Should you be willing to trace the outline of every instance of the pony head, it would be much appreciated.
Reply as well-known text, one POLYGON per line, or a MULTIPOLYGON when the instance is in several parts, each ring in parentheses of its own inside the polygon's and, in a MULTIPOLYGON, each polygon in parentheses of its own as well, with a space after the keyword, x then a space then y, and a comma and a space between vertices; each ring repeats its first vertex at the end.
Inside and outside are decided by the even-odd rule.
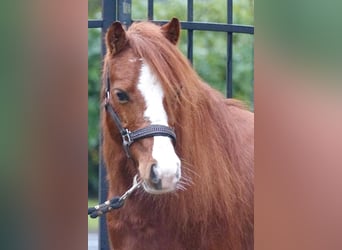
MULTIPOLYGON (((130 29, 127 32, 119 22, 114 22, 109 28, 106 34, 105 40, 107 49, 107 53, 105 58, 104 75, 109 78, 110 86, 110 94, 109 102, 121 120, 122 126, 132 131, 146 127, 150 125, 161 125, 172 127, 172 123, 166 109, 165 93, 165 89, 159 78, 142 54, 137 53, 131 46, 134 42, 131 39, 130 29)), ((161 136, 155 136, 138 140, 130 146, 130 155, 138 169, 138 173, 143 182, 143 187, 148 193, 159 194, 176 190, 179 185, 179 181, 181 177, 181 162, 175 151, 173 143, 169 137, 161 136)), ((180 31, 180 22, 175 18, 168 23, 160 27, 158 27, 161 39, 173 46, 177 44, 180 31)), ((121 143, 121 139, 115 126, 110 126, 112 137, 115 142, 121 143)), ((145 53, 149 53, 150 48, 145 47, 145 53)), ((134 32, 139 34, 139 28, 134 32)), ((107 123, 113 123, 109 118, 107 123)))

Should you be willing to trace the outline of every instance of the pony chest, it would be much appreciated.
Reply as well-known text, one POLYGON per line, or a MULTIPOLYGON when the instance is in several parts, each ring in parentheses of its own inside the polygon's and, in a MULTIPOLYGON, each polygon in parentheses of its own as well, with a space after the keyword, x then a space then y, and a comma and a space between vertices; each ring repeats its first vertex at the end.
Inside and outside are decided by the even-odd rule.
POLYGON ((121 234, 123 233, 136 235, 135 237, 142 234, 152 236, 156 235, 158 232, 158 225, 155 220, 152 219, 150 220, 143 215, 139 215, 134 213, 128 212, 123 212, 114 217, 110 222, 112 230, 121 234))
POLYGON ((165 226, 164 227, 154 219, 147 219, 146 217, 137 215, 136 214, 122 213, 111 221, 110 220, 109 227, 109 233, 111 236, 113 242, 117 243, 116 247, 119 249, 142 249, 142 245, 144 249, 158 249, 165 244, 169 246, 173 245, 170 241, 170 235, 166 233, 165 226))

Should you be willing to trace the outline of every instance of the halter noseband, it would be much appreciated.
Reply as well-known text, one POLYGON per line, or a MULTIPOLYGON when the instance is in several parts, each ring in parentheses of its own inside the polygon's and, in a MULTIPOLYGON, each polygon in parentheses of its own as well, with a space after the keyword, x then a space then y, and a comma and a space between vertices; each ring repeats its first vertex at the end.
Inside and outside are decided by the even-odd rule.
POLYGON ((175 143, 176 139, 176 135, 170 127, 162 125, 155 125, 153 124, 143 128, 136 130, 132 132, 127 129, 123 127, 120 119, 118 115, 113 108, 109 101, 110 97, 110 87, 109 70, 107 70, 107 83, 105 95, 105 108, 112 118, 118 129, 122 137, 123 147, 128 158, 130 158, 129 146, 134 142, 140 139, 157 136, 163 136, 171 138, 175 143))

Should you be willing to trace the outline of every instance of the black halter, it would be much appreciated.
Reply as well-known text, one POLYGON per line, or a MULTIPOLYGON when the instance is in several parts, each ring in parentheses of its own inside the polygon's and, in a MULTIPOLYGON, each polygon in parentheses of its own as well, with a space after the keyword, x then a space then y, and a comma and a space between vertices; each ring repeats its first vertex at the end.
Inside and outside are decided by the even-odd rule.
POLYGON ((128 158, 130 158, 129 147, 131 144, 137 140, 149 137, 160 136, 165 136, 171 138, 175 143, 176 139, 176 136, 174 132, 170 127, 162 125, 155 125, 153 124, 143 128, 136 130, 132 132, 127 129, 123 127, 120 119, 118 115, 115 111, 110 103, 110 88, 109 69, 107 72, 107 82, 105 98, 105 108, 112 118, 116 125, 122 137, 123 147, 125 151, 128 158))

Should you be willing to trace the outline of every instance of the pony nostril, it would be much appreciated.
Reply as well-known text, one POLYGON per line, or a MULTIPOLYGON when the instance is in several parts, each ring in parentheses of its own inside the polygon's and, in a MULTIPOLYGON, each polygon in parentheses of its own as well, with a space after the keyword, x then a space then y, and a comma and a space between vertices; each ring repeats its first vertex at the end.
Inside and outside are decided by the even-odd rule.
POLYGON ((159 180, 158 175, 156 169, 156 165, 153 164, 151 167, 150 174, 150 179, 152 183, 157 183, 159 180))
POLYGON ((163 188, 162 187, 161 180, 158 175, 157 168, 157 167, 154 163, 151 167, 150 174, 150 180, 154 187, 154 188, 159 189, 163 188))
POLYGON ((179 179, 180 179, 180 169, 179 164, 177 164, 178 166, 176 173, 176 178, 179 179))

